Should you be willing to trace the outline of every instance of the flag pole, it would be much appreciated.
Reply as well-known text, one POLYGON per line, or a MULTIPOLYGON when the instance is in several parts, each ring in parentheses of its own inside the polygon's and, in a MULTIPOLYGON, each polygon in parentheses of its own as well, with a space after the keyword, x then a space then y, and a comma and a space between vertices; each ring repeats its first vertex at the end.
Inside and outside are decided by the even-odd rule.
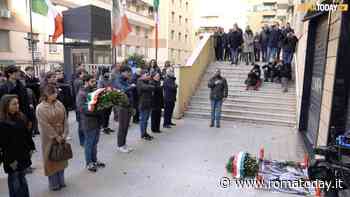
POLYGON ((29 0, 30 17, 30 35, 31 51, 32 65, 35 71, 34 51, 34 46, 33 31, 32 15, 32 0, 29 0))
MULTIPOLYGON (((156 20, 155 29, 155 59, 157 63, 158 61, 157 62, 158 59, 158 23, 156 20)), ((157 12, 157 18, 158 16, 158 10, 157 12)))

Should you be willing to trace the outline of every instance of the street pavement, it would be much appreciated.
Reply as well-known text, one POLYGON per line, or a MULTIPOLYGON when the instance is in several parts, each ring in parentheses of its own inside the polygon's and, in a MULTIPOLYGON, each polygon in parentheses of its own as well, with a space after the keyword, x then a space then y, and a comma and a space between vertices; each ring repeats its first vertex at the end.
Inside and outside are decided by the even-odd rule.
MULTIPOLYGON (((140 140, 139 126, 133 124, 129 131, 127 143, 136 150, 128 154, 116 152, 116 133, 109 135, 101 134, 98 158, 107 164, 106 169, 101 169, 95 174, 88 172, 85 168, 83 150, 78 144, 78 138, 74 113, 70 113, 70 131, 71 141, 74 153, 74 157, 70 162, 65 174, 67 187, 57 192, 48 191, 48 180, 43 174, 40 149, 40 138, 36 136, 35 140, 39 151, 33 157, 33 165, 36 169, 34 173, 27 176, 31 197, 160 197, 224 197, 228 196, 253 197, 291 197, 295 195, 258 191, 253 189, 221 188, 219 182, 222 177, 231 177, 226 171, 225 166, 230 156, 240 151, 246 151, 257 154, 261 146, 265 147, 265 157, 280 160, 291 160, 302 161, 304 154, 304 148, 302 139, 296 129, 283 127, 255 125, 245 123, 229 122, 223 122, 220 129, 208 127, 208 121, 186 118, 176 121, 177 126, 170 129, 161 129, 165 132, 161 134, 151 134, 156 137, 151 143, 140 140)), ((0 197, 8 197, 7 178, 1 168, 0 173, 0 197)), ((117 123, 111 120, 111 127, 117 131, 117 123)))

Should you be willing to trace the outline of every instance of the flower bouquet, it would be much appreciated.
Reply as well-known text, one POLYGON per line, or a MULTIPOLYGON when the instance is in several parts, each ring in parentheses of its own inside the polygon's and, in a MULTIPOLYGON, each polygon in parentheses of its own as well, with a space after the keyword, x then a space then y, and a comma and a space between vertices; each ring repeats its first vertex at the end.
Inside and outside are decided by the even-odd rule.
POLYGON ((244 152, 239 152, 238 154, 231 157, 228 162, 226 166, 227 171, 231 173, 232 173, 233 177, 240 179, 241 178, 252 177, 256 177, 258 173, 259 169, 259 167, 257 159, 248 153, 244 152))
POLYGON ((129 107, 129 101, 127 95, 119 90, 111 88, 100 88, 88 94, 87 104, 88 108, 88 110, 92 112, 96 111, 100 111, 106 109, 116 106, 127 107, 129 107))

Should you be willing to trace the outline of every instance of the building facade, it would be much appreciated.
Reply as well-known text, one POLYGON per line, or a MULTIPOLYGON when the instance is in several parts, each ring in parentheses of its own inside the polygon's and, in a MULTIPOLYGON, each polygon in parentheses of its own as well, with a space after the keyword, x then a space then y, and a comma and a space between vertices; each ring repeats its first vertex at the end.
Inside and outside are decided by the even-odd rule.
POLYGON ((248 0, 247 2, 249 5, 249 11, 247 17, 248 23, 253 31, 258 31, 262 28, 261 27, 267 24, 271 25, 274 22, 278 22, 283 25, 284 24, 291 21, 292 17, 291 18, 291 14, 293 7, 293 2, 290 0, 248 0))
MULTIPOLYGON (((297 25, 296 31, 300 38, 296 58, 296 70, 298 121, 298 128, 303 135, 307 146, 310 150, 315 147, 329 144, 335 141, 335 137, 350 130, 350 82, 349 78, 350 70, 347 63, 350 56, 349 39, 348 33, 350 29, 350 16, 348 12, 342 12, 338 10, 334 12, 318 12, 298 13, 294 13, 295 21, 303 19, 301 24, 297 25)), ((305 2, 295 1, 295 7, 305 2)), ((342 2, 349 3, 347 0, 342 2)))

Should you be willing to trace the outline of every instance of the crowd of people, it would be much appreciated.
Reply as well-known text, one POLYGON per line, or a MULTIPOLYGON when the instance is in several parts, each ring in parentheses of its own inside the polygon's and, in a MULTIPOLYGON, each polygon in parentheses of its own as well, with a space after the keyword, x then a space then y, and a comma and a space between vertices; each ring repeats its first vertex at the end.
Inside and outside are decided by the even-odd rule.
POLYGON ((215 40, 214 44, 216 60, 221 61, 229 61, 233 64, 238 64, 238 62, 244 62, 248 65, 249 64, 253 65, 257 62, 271 62, 276 59, 281 60, 285 63, 291 64, 298 40, 294 32, 289 23, 281 27, 278 22, 277 22, 272 25, 264 25, 261 31, 254 33, 248 25, 244 31, 236 24, 228 32, 224 32, 224 28, 219 28, 214 35, 215 40))
POLYGON ((0 143, 0 160, 8 177, 9 197, 29 197, 29 191, 25 175, 33 170, 31 159, 32 155, 37 150, 33 139, 34 135, 40 135, 44 173, 48 178, 49 190, 56 191, 66 187, 64 176, 64 171, 68 165, 68 160, 53 160, 51 154, 53 145, 66 143, 71 136, 70 126, 68 121, 69 111, 75 110, 76 118, 78 125, 77 133, 80 144, 84 150, 86 169, 91 172, 97 172, 99 168, 103 168, 106 164, 98 160, 98 144, 101 132, 108 134, 115 131, 109 127, 110 117, 114 111, 114 120, 118 121, 117 146, 116 150, 123 153, 128 153, 133 150, 126 142, 129 127, 132 122, 140 125, 140 139, 150 142, 154 138, 148 130, 148 120, 151 119, 151 132, 156 133, 161 133, 161 123, 162 109, 164 109, 164 115, 163 128, 167 129, 176 126, 172 121, 177 92, 177 85, 173 66, 167 61, 162 69, 158 66, 156 60, 151 60, 148 65, 143 65, 139 68, 134 68, 127 63, 117 64, 112 67, 102 67, 97 74, 91 74, 82 66, 77 67, 73 83, 69 83, 64 80, 63 69, 57 69, 46 73, 40 79, 35 76, 34 67, 26 67, 24 72, 14 65, 7 66, 0 75, 0 128, 1 132, 0 143), (88 94, 99 88, 109 87, 120 90, 127 95, 129 106, 118 107, 92 112, 87 109, 88 94))

